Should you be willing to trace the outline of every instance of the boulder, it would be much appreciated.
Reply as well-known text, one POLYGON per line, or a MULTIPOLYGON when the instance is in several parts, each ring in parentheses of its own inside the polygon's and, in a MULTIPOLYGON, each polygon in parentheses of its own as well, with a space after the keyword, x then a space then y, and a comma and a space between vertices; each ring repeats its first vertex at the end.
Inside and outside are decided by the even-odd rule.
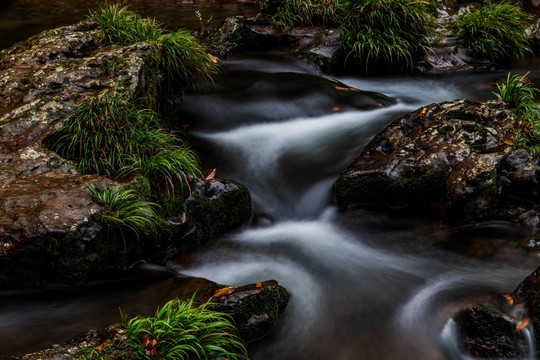
POLYGON ((499 101, 477 102, 462 99, 456 101, 434 104, 419 109, 394 121, 368 144, 362 153, 355 157, 350 165, 338 178, 335 185, 335 198, 338 205, 343 208, 362 205, 375 205, 398 207, 404 206, 429 211, 451 224, 467 224, 494 219, 514 221, 524 226, 533 226, 527 230, 534 231, 535 222, 527 220, 520 222, 519 217, 531 210, 537 218, 538 212, 538 185, 537 181, 539 166, 524 149, 517 149, 512 145, 518 136, 518 127, 512 111, 505 103, 499 101))
MULTIPOLYGON (((99 210, 86 185, 114 186, 117 182, 100 175, 80 175, 72 162, 63 159, 45 146, 46 138, 65 123, 67 115, 88 98, 99 96, 114 90, 132 102, 143 97, 148 104, 157 104, 159 72, 154 45, 142 43, 126 46, 101 44, 97 24, 87 20, 77 24, 43 32, 0 52, 0 285, 35 285, 47 281, 66 283, 76 283, 107 268, 120 268, 142 259, 162 261, 172 255, 170 251, 181 251, 185 246, 174 246, 192 227, 197 229, 191 248, 242 223, 250 215, 251 203, 247 190, 240 185, 214 180, 207 184, 201 183, 194 192, 200 198, 198 206, 192 201, 188 207, 179 202, 176 212, 180 214, 185 207, 191 226, 179 234, 174 224, 160 234, 136 237, 125 242, 124 236, 102 227, 94 216, 99 210)), ((125 179, 123 185, 134 187, 135 179, 125 179)))
MULTIPOLYGON (((230 314, 244 343, 248 343, 261 337, 277 322, 278 316, 282 314, 287 305, 289 297, 288 291, 273 280, 266 281, 240 287, 228 287, 200 278, 192 278, 183 282, 178 298, 188 300, 193 292, 197 291, 195 301, 199 303, 210 302, 209 307, 214 310, 230 314)), ((101 355, 111 360, 135 359, 135 356, 125 354, 126 331, 119 325, 112 325, 105 328, 84 332, 65 342, 51 346, 50 348, 23 356, 20 360, 55 359, 60 360, 77 359, 83 357, 85 353, 89 355, 97 348, 102 351, 101 355)))

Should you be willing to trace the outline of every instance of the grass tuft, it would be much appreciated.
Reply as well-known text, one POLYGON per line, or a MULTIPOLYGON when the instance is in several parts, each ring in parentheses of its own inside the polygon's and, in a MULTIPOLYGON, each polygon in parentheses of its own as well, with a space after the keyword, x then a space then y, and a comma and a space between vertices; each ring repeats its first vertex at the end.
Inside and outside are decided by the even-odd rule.
POLYGON ((522 10, 519 6, 505 2, 496 4, 491 2, 487 2, 474 10, 460 16, 453 24, 456 33, 470 50, 473 56, 482 58, 486 58, 494 62, 499 63, 506 62, 510 59, 523 56, 526 53, 532 53, 531 40, 526 34, 528 23, 531 19, 531 15, 522 10))
POLYGON ((275 26, 280 29, 299 25, 302 26, 335 26, 340 23, 342 12, 340 0, 285 0, 279 1, 267 0, 262 3, 262 8, 261 12, 264 18, 268 20, 275 26))
POLYGON ((125 45, 130 45, 139 42, 147 42, 156 45, 156 59, 161 66, 163 74, 168 81, 168 86, 172 87, 176 81, 180 81, 184 84, 202 80, 211 80, 213 76, 217 74, 219 69, 215 58, 206 53, 203 47, 185 29, 170 33, 166 33, 163 27, 153 19, 143 18, 129 10, 127 6, 120 4, 107 4, 94 11, 90 11, 89 18, 101 26, 101 36, 104 42, 125 45))
POLYGON ((207 309, 208 304, 195 306, 193 298, 184 302, 177 299, 170 301, 156 311, 154 317, 136 317, 129 320, 123 315, 122 325, 126 329, 128 340, 125 347, 140 359, 212 359, 225 358, 231 360, 247 359, 247 352, 242 342, 236 335, 236 328, 232 325, 229 315, 207 309))
POLYGON ((180 195, 189 184, 190 176, 201 176, 197 155, 173 134, 161 129, 158 115, 152 110, 140 110, 136 105, 125 100, 116 91, 99 97, 89 99, 69 115, 66 123, 52 138, 50 148, 69 160, 73 160, 79 171, 84 174, 94 173, 117 177, 136 172, 151 179, 153 183, 162 186, 172 193, 178 188, 180 195))
POLYGON ((98 188, 91 185, 87 186, 95 200, 100 206, 99 219, 110 228, 129 228, 136 234, 152 232, 160 225, 161 221, 155 209, 159 206, 154 203, 139 200, 134 190, 125 190, 119 185, 109 188, 98 188))
POLYGON ((430 46, 430 37, 435 35, 433 16, 430 13, 430 3, 422 0, 346 0, 343 11, 345 14, 339 39, 340 45, 337 59, 347 61, 351 59, 362 67, 365 72, 394 71, 409 69, 412 65, 414 59, 425 55, 430 46))
POLYGON ((540 91, 526 76, 512 75, 509 73, 507 77, 506 83, 497 84, 497 91, 493 93, 497 98, 509 104, 517 118, 521 130, 520 137, 515 144, 516 146, 523 147, 530 151, 537 158, 540 153, 540 111, 535 101, 535 94, 540 93, 540 91))

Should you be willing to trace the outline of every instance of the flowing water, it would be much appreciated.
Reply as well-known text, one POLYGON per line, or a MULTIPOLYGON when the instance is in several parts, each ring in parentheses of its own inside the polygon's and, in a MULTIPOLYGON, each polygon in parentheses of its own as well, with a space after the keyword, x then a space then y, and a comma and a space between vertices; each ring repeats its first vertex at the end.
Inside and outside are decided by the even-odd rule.
MULTIPOLYGON (((255 215, 251 224, 171 263, 174 273, 162 267, 141 267, 75 288, 48 286, 41 289, 0 290, 0 356, 23 354, 66 339, 80 331, 119 322, 118 306, 131 313, 150 314, 157 304, 162 304, 187 275, 207 278, 222 284, 239 285, 270 279, 277 279, 291 294, 290 303, 277 325, 266 338, 248 347, 252 359, 430 359, 467 359, 456 344, 454 323, 448 320, 459 308, 486 298, 491 294, 512 291, 522 279, 536 267, 535 260, 511 246, 511 240, 520 240, 520 232, 505 223, 489 223, 469 228, 449 229, 426 218, 400 210, 360 209, 339 212, 332 204, 332 186, 337 176, 376 133, 397 117, 427 104, 465 97, 476 100, 492 98, 493 81, 505 78, 505 73, 465 74, 448 76, 358 77, 332 78, 299 61, 277 53, 249 54, 227 61, 225 74, 207 94, 185 94, 180 123, 188 119, 195 124, 190 131, 207 168, 216 167, 218 177, 234 179, 247 185, 253 197, 255 215), (460 249, 459 253, 437 245, 445 243, 460 249), (350 86, 364 92, 345 91, 350 86)), ((0 11, 0 34, 8 34, 2 27, 16 29, 16 24, 6 24, 7 17, 18 20, 4 11, 16 12, 19 5, 41 6, 36 1, 13 0, 12 8, 0 11)), ((170 0, 158 2, 170 6, 182 3, 170 0)), ((529 76, 537 81, 540 75, 534 72, 529 76)), ((134 1, 149 6, 157 2, 134 1)), ((84 1, 63 4, 78 4, 82 9, 84 1)), ((160 9, 161 16, 171 12, 160 9)), ((63 1, 50 1, 59 6, 63 1)))

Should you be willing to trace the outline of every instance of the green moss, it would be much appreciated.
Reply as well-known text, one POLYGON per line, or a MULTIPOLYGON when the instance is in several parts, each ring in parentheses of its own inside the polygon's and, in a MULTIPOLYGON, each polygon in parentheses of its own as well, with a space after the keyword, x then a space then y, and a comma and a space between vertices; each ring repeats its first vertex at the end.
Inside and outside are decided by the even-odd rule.
POLYGON ((251 316, 260 316, 267 317, 267 321, 268 327, 239 327, 241 338, 255 339, 264 335, 269 329, 271 324, 275 323, 279 315, 284 311, 289 299, 289 294, 282 286, 267 286, 262 291, 255 295, 247 297, 239 306, 235 308, 234 318, 237 324, 248 324, 251 316))
POLYGON ((138 174, 136 181, 136 185, 135 190, 138 196, 141 200, 148 200, 151 198, 152 192, 151 184, 149 180, 145 176, 139 175, 138 174))
POLYGON ((437 132, 442 135, 444 135, 448 133, 452 132, 456 129, 455 128, 453 125, 447 124, 437 129, 437 132))
POLYGON ((474 192, 461 201, 463 205, 454 207, 459 209, 461 220, 464 223, 472 223, 487 219, 491 216, 498 207, 499 200, 497 176, 497 168, 492 171, 485 172, 478 174, 474 179, 467 181, 467 186, 475 190, 474 192))

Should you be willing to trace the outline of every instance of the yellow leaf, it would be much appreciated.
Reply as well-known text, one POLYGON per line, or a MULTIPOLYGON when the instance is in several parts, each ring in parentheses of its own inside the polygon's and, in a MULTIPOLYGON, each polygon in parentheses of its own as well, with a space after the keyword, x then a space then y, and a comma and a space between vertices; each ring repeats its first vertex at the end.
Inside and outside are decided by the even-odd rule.
POLYGON ((505 294, 503 296, 507 302, 511 305, 513 305, 514 301, 513 297, 511 295, 505 294))

